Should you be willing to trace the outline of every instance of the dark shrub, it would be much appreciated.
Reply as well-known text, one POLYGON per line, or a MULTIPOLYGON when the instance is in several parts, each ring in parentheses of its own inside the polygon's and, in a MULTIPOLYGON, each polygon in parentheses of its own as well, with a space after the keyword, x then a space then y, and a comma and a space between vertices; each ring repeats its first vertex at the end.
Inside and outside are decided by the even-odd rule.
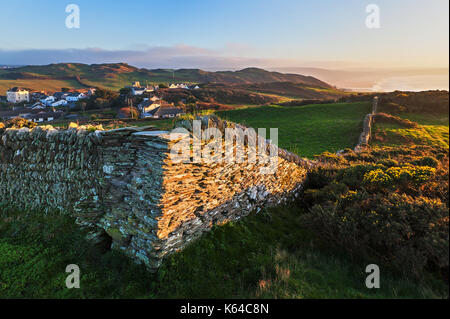
POLYGON ((382 264, 389 265, 401 271, 419 277, 427 267, 434 270, 446 271, 449 265, 448 224, 448 211, 446 205, 438 200, 432 200, 423 197, 413 198, 407 195, 391 194, 387 196, 379 194, 371 195, 365 192, 354 192, 350 191, 342 196, 337 204, 331 203, 320 205, 315 205, 308 214, 301 216, 305 226, 320 234, 321 238, 331 245, 339 246, 354 255, 382 264))
POLYGON ((427 166, 435 168, 437 167, 439 163, 438 160, 433 157, 429 157, 429 156, 427 157, 423 157, 418 159, 413 162, 414 164, 423 166, 427 166))

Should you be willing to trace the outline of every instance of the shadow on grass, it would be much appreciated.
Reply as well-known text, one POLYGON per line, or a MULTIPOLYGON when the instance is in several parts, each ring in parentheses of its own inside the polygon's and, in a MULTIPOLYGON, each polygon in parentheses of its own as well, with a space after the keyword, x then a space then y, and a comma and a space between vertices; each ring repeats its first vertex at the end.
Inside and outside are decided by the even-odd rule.
POLYGON ((55 213, 46 214, 36 211, 24 212, 0 205, 0 298, 404 298, 434 298, 445 297, 446 291, 440 283, 433 282, 426 286, 390 275, 382 275, 381 289, 370 290, 365 287, 365 264, 353 261, 340 254, 315 246, 312 234, 300 227, 299 220, 300 208, 296 206, 273 209, 249 216, 238 222, 233 222, 215 228, 181 252, 169 257, 155 275, 147 272, 143 266, 134 264, 130 259, 116 251, 101 252, 85 239, 85 233, 76 226, 73 218, 55 213), (65 267, 69 264, 77 264, 81 271, 81 289, 67 289, 65 285, 65 267))

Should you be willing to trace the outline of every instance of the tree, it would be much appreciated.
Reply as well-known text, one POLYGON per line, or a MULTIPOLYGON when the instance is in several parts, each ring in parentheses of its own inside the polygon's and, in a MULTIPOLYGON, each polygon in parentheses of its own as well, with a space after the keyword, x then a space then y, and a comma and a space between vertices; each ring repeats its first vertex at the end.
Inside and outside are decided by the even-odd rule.
POLYGON ((119 92, 120 94, 124 96, 128 96, 131 92, 131 88, 121 88, 119 92))
POLYGON ((139 113, 137 109, 133 107, 123 107, 125 108, 121 108, 119 112, 120 113, 122 117, 136 119, 138 118, 139 113))
POLYGON ((4 102, 0 102, 0 109, 9 109, 11 108, 11 104, 4 102))

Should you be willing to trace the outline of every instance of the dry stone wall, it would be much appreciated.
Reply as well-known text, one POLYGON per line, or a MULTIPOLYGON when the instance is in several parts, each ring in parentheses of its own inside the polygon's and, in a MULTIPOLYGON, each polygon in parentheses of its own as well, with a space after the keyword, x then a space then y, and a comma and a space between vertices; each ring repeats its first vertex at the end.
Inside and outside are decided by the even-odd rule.
POLYGON ((356 151, 360 151, 365 146, 369 143, 371 137, 372 131, 373 117, 377 112, 378 101, 378 97, 374 97, 372 104, 372 112, 370 113, 365 116, 363 126, 363 130, 359 138, 358 143, 355 148, 354 150, 356 151))
MULTIPOLYGON (((26 209, 39 207, 44 210, 55 209, 70 212, 83 211, 83 213, 94 217, 101 209, 100 197, 103 191, 104 184, 102 180, 100 153, 99 145, 101 141, 100 137, 85 130, 74 130, 60 131, 53 129, 39 127, 32 130, 25 128, 17 130, 9 129, 1 136, 0 147, 0 202, 11 202, 20 207, 26 209)), ((92 218, 87 218, 81 222, 87 226, 92 218)))
POLYGON ((157 269, 165 256, 184 247, 214 225, 241 218, 251 212, 288 201, 296 194, 306 176, 307 168, 297 164, 291 158, 293 154, 280 152, 275 174, 261 174, 262 164, 250 163, 247 159, 241 163, 173 163, 168 156, 172 142, 166 132, 150 131, 134 128, 128 128, 109 131, 93 131, 85 127, 58 130, 51 127, 38 127, 33 129, 8 129, 0 134, 0 201, 12 203, 25 209, 56 210, 74 216, 79 225, 90 230, 90 240, 97 242, 107 235, 112 239, 112 247, 123 251, 137 261, 144 263, 150 269, 157 269))

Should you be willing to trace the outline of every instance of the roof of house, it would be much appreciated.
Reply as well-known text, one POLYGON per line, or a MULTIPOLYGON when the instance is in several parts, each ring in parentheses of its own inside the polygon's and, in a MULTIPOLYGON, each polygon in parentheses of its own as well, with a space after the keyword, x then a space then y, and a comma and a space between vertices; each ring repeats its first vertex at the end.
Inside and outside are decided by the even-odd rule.
POLYGON ((144 101, 139 104, 138 103, 138 108, 145 108, 153 104, 160 104, 158 103, 154 103, 156 102, 151 100, 148 100, 144 101))
POLYGON ((52 117, 57 118, 62 116, 64 112, 60 111, 52 112, 44 111, 41 109, 19 109, 17 110, 0 112, 0 118, 8 119, 10 118, 17 117, 21 115, 27 115, 28 118, 37 116, 42 117, 52 117))
POLYGON ((15 87, 13 88, 8 90, 8 92, 12 92, 27 91, 22 88, 20 87, 15 87))
POLYGON ((177 115, 182 113, 184 112, 180 109, 170 105, 171 106, 162 106, 157 109, 156 110, 153 114, 153 116, 159 116, 159 117, 167 115, 177 115))
POLYGON ((68 95, 69 96, 73 97, 77 97, 82 93, 75 92, 73 92, 68 95))
POLYGON ((68 96, 73 93, 67 92, 56 92, 52 95, 55 97, 59 98, 63 96, 68 96))
POLYGON ((62 116, 63 115, 62 112, 59 111, 55 112, 46 112, 42 111, 36 114, 35 115, 41 118, 50 118, 48 117, 58 118, 62 116))

